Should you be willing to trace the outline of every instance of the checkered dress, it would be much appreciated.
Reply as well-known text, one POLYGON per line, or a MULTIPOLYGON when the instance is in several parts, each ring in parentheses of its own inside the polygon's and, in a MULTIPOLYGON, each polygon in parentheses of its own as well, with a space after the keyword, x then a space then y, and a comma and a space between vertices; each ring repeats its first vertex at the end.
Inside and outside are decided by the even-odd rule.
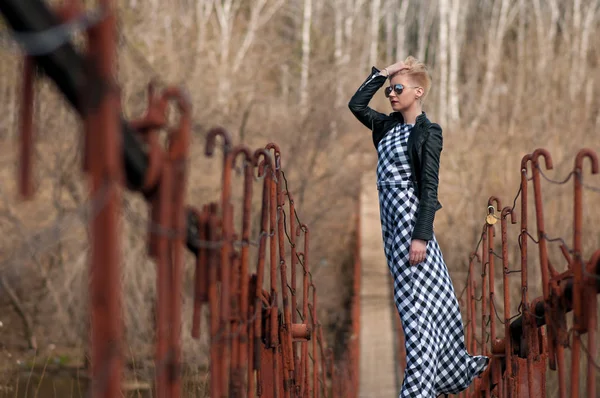
POLYGON ((407 141, 413 125, 403 123, 387 133, 378 146, 377 184, 379 193, 380 211, 385 253, 394 282, 394 299, 401 318, 405 339, 407 362, 400 397, 412 397, 431 398, 443 394, 454 394, 466 389, 487 366, 488 358, 484 356, 470 356, 465 347, 461 315, 453 285, 435 236, 427 244, 425 261, 414 266, 409 265, 409 251, 412 233, 418 209, 418 199, 410 181, 411 173, 407 153, 407 141))

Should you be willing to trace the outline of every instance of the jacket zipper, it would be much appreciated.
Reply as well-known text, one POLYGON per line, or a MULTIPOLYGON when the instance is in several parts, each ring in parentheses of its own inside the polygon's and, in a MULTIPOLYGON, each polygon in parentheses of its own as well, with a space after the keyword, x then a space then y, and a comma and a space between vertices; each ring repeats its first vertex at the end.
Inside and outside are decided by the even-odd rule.
POLYGON ((379 75, 377 74, 373 74, 370 78, 361 85, 357 91, 360 91, 369 83, 376 77, 379 75))

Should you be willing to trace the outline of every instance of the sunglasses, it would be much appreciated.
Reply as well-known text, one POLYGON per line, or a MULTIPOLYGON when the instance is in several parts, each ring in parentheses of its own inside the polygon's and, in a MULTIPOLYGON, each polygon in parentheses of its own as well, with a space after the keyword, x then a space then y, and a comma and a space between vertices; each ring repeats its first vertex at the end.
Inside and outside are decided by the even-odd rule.
POLYGON ((397 96, 401 95, 404 89, 407 88, 418 88, 418 86, 406 87, 401 84, 393 84, 395 85, 386 87, 384 93, 386 98, 388 98, 393 90, 397 96))

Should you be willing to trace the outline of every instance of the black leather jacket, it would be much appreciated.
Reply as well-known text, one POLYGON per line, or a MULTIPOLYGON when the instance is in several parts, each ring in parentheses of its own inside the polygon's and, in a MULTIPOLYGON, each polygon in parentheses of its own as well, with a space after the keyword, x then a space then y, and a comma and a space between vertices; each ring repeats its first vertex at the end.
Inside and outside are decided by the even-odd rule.
MULTIPOLYGON (((413 182, 419 201, 416 223, 412 235, 413 239, 431 240, 433 236, 433 223, 436 211, 443 207, 438 200, 439 163, 443 144, 442 129, 438 124, 430 122, 423 111, 417 118, 408 140, 408 152, 413 182)), ((400 112, 394 112, 388 115, 375 111, 367 106, 373 96, 382 86, 387 78, 379 74, 379 70, 373 66, 371 74, 358 89, 349 102, 348 106, 357 119, 372 131, 373 144, 376 148, 383 137, 398 124, 403 123, 403 118, 400 112)))

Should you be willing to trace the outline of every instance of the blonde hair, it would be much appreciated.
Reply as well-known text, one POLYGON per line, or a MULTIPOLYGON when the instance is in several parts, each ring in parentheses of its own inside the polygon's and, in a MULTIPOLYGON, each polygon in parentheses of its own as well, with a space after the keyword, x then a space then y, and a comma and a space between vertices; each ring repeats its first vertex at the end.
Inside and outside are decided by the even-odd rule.
POLYGON ((407 68, 397 72, 390 76, 390 80, 397 75, 406 75, 419 86, 423 88, 424 92, 421 98, 421 102, 425 99, 429 92, 431 85, 431 76, 428 69, 427 65, 419 61, 413 56, 408 56, 404 62, 407 68))

